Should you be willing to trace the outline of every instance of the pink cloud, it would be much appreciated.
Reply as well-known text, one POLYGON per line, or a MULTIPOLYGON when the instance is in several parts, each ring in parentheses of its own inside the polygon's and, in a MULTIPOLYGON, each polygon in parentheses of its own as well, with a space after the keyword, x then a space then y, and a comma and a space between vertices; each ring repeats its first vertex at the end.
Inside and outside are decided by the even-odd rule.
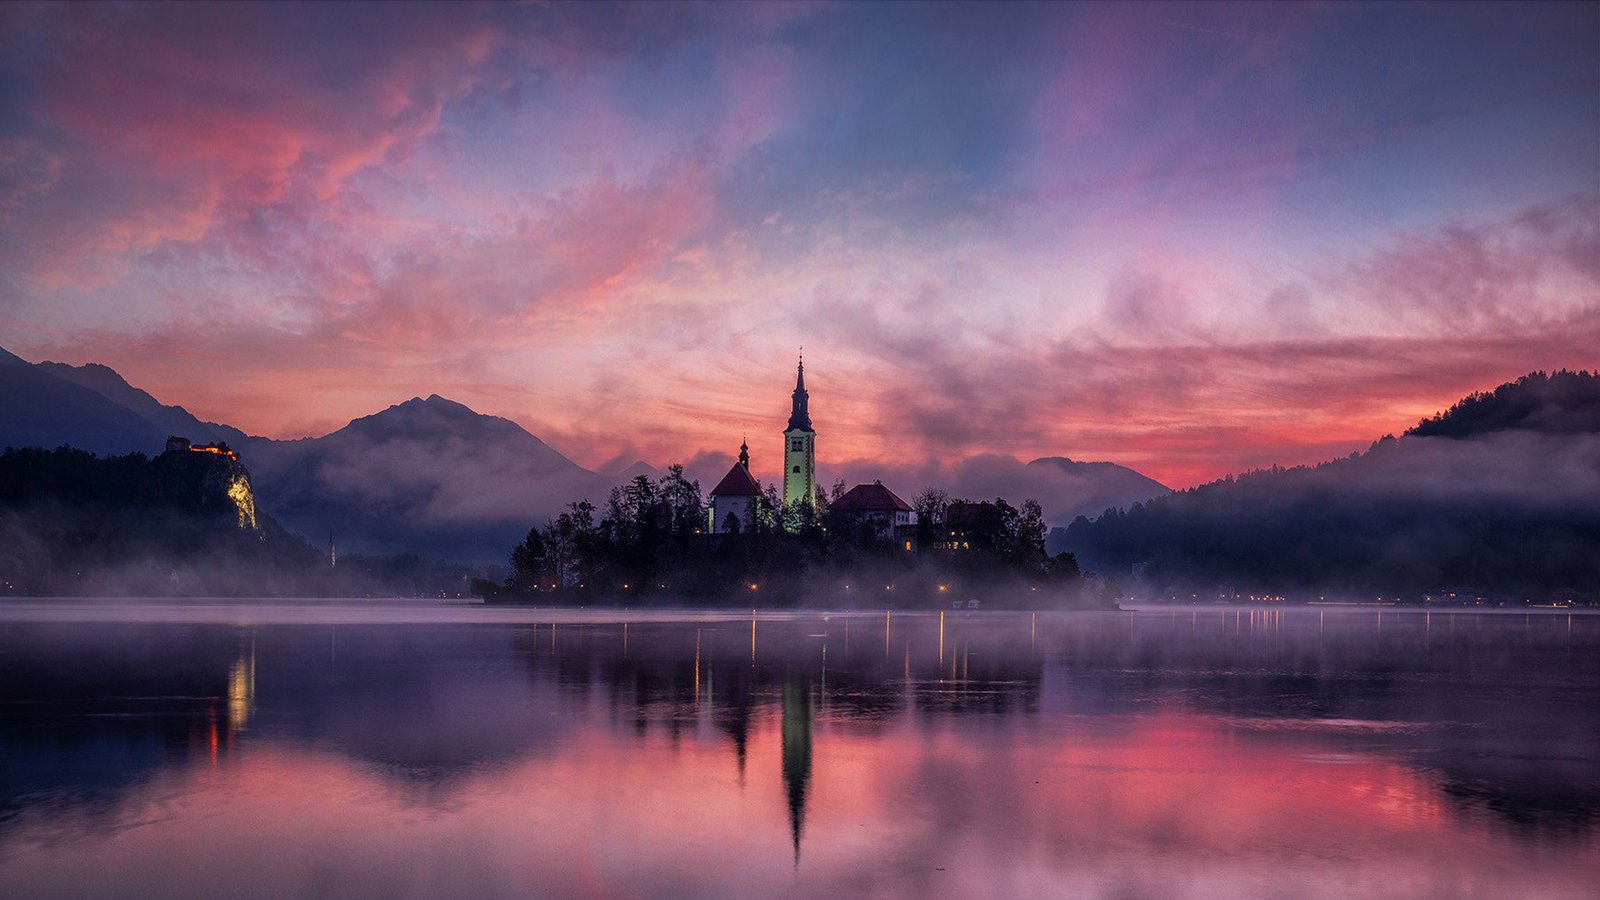
MULTIPOLYGON (((766 443, 783 414, 796 345, 812 347, 814 404, 830 459, 916 465, 982 453, 1117 460, 1178 487, 1251 465, 1314 461, 1355 448, 1475 390, 1535 368, 1593 365, 1600 273, 1600 200, 1592 193, 1492 218, 1326 238, 1309 250, 1274 242, 1282 195, 1315 161, 1348 157, 1428 126, 1550 88, 1519 83, 1481 101, 1405 107, 1305 104, 1294 66, 1325 10, 1237 12, 1092 7, 1041 28, 1051 82, 1037 94, 1019 90, 1018 136, 942 134, 955 148, 929 165, 880 165, 838 176, 851 154, 907 152, 886 125, 863 140, 836 121, 864 72, 802 50, 793 33, 825 29, 836 10, 755 5, 709 15, 692 6, 431 8, 379 20, 356 8, 321 7, 303 23, 270 7, 34 7, 6 19, 33 131, 0 140, 0 319, 6 346, 32 355, 109 363, 165 400, 260 433, 294 437, 435 391, 521 422, 588 466, 614 457, 719 460, 746 434, 766 443), (1219 123, 1210 114, 1242 84, 1250 102, 1219 123)), ((936 46, 977 54, 957 27, 936 46)))

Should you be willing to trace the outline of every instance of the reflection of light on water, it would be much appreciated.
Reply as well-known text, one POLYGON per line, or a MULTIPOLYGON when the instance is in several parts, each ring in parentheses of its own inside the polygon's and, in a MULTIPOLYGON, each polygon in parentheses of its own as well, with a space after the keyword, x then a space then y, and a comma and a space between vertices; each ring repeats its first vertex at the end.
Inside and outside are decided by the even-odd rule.
MULTIPOLYGON (((1505 827, 1506 810, 1591 830, 1589 812, 1524 794, 1520 773, 1553 766, 1538 754, 1505 777, 1503 760, 1527 752, 1511 729, 1538 724, 1525 746, 1584 747, 1587 718, 1555 731, 1570 697, 1518 692, 1529 713, 1495 724, 1502 702, 1471 682, 1453 690, 1450 678, 1391 678, 1389 671, 1459 673, 1480 662, 1417 670, 1415 616, 1389 615, 1392 649, 1378 656, 1363 613, 1286 610, 1254 615, 1265 631, 1300 640, 1281 664, 1227 632, 1225 613, 1198 638, 1181 629, 1181 612, 1157 622, 1048 613, 1042 662, 1025 657, 1018 613, 963 617, 943 669, 962 684, 934 683, 924 655, 934 616, 903 614, 904 690, 868 635, 841 659, 840 642, 811 643, 817 628, 769 613, 765 667, 747 673, 740 612, 709 626, 648 627, 647 652, 620 668, 610 618, 578 625, 560 668, 547 665, 521 622, 502 644, 410 635, 421 654, 362 653, 363 640, 392 650, 375 628, 346 631, 349 678, 274 684, 271 720, 306 721, 307 732, 259 722, 253 751, 207 771, 253 710, 255 656, 243 630, 221 636, 209 677, 228 669, 229 705, 213 700, 194 724, 193 755, 129 782, 114 831, 100 807, 67 823, 47 804, 7 827, 25 843, 71 833, 44 853, 0 857, 0 885, 20 869, 31 878, 100 878, 95 864, 119 853, 128 894, 170 896, 179 877, 206 893, 275 897, 302 891, 306 861, 315 861, 332 893, 381 873, 402 894, 451 882, 462 895, 625 895, 665 877, 686 896, 850 896, 870 882, 886 896, 980 896, 1125 884, 1128 896, 1377 895, 1413 887, 1490 884, 1507 896, 1583 896, 1594 865, 1592 830, 1558 840, 1505 827), (1301 671, 1308 661, 1338 675, 1286 694, 1283 680, 1212 673, 1301 671), (301 711, 325 709, 327 689, 362 723, 388 716, 385 729, 355 728, 301 711), (680 665, 693 649, 696 717, 689 728, 680 665), (129 853, 129 829, 149 848, 180 847, 186 855, 129 853), (594 855, 606 863, 599 877, 582 865, 594 855), (1377 685, 1385 702, 1355 704, 1377 685), (441 672, 457 687, 441 694, 441 672)), ((1567 639, 1562 622, 1542 622, 1544 644, 1494 670, 1518 687, 1538 682, 1567 639)), ((292 634, 269 632, 281 658, 313 660, 321 633, 305 628, 292 634)), ((1592 621, 1564 615, 1575 650, 1596 638, 1592 621)), ((1556 761, 1552 787, 1593 770, 1556 761)), ((62 893, 112 894, 67 880, 62 893)), ((1580 661, 1554 671, 1587 673, 1580 661)))
POLYGON ((228 699, 229 726, 231 731, 244 731, 247 727, 249 718, 253 710, 255 695, 255 651, 253 635, 247 654, 242 654, 233 664, 229 676, 228 699))

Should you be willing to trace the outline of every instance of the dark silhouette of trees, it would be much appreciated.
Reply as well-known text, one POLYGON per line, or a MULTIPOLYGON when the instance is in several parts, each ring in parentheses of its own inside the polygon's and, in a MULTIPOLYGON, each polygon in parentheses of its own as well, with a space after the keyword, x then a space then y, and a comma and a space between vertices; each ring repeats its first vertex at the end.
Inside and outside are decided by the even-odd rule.
MULTIPOLYGON (((558 603, 617 602, 640 605, 689 599, 697 602, 772 605, 811 600, 818 585, 841 592, 833 601, 904 605, 931 602, 954 584, 1010 588, 1045 585, 1076 595, 1080 574, 1071 553, 1047 558, 1044 547, 1045 526, 1041 506, 1030 499, 1019 508, 1002 501, 961 504, 983 519, 975 551, 959 554, 942 552, 925 542, 920 553, 906 552, 902 536, 833 508, 820 489, 813 502, 785 508, 774 485, 763 486, 748 524, 729 512, 724 534, 705 534, 705 509, 698 484, 684 479, 681 466, 674 466, 656 483, 642 476, 613 489, 600 509, 584 501, 574 502, 546 525, 532 529, 510 555, 512 573, 503 586, 478 585, 488 599, 558 603)), ((928 524, 942 521, 951 502, 943 491, 929 489, 918 496, 928 524)))
POLYGON ((281 527, 265 510, 254 510, 255 528, 242 524, 236 492, 249 485, 242 463, 223 454, 170 451, 152 458, 141 454, 101 457, 70 447, 9 449, 0 454, 0 595, 201 596, 462 596, 467 588, 468 569, 415 556, 374 556, 341 552, 335 568, 328 553, 281 527))

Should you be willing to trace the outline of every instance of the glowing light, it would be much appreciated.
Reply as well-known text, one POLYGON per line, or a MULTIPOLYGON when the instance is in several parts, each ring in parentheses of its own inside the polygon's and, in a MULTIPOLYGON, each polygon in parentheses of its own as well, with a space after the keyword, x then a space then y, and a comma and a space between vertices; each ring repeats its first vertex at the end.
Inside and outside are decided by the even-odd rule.
POLYGON ((248 480, 241 474, 230 478, 227 489, 227 495, 235 504, 238 519, 238 525, 241 529, 258 530, 258 526, 252 492, 248 480))
POLYGON ((190 452, 210 453, 211 454, 221 455, 229 459, 237 461, 238 457, 237 453, 223 446, 213 445, 192 445, 187 448, 190 452))
POLYGON ((228 693, 228 722, 230 731, 241 731, 246 729, 253 707, 255 695, 255 655, 253 641, 248 656, 243 655, 233 663, 229 674, 228 693))

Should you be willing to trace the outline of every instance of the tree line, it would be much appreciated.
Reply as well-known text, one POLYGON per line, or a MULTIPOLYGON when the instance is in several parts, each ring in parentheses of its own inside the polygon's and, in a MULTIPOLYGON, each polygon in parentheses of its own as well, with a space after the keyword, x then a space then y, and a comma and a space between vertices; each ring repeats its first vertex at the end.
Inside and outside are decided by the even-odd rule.
POLYGON ((1082 577, 1072 553, 1046 554, 1044 513, 1038 502, 952 500, 944 491, 930 488, 918 495, 914 504, 918 519, 910 552, 903 537, 833 506, 846 491, 842 480, 807 503, 784 505, 774 485, 763 486, 748 518, 732 533, 712 534, 700 486, 675 464, 657 481, 642 475, 611 490, 601 506, 579 499, 542 525, 533 527, 509 555, 511 574, 503 583, 475 582, 474 590, 489 600, 552 603, 696 603, 761 606, 807 603, 874 606, 926 606, 976 599, 988 605, 1009 602, 1083 602, 1082 577), (958 523, 961 540, 952 548, 946 530, 958 523))

